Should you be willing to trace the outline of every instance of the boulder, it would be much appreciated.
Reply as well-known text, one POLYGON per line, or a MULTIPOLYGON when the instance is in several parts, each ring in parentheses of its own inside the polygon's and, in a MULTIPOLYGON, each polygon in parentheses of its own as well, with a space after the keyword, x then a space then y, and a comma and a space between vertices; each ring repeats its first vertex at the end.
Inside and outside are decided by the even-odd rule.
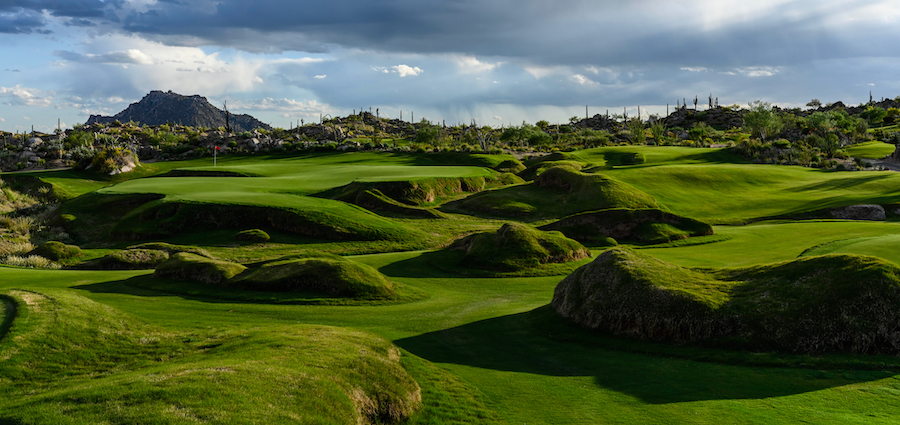
POLYGON ((863 204, 861 205, 853 205, 845 207, 833 209, 830 212, 833 217, 840 219, 863 220, 886 220, 886 214, 884 209, 881 205, 867 204, 863 204))

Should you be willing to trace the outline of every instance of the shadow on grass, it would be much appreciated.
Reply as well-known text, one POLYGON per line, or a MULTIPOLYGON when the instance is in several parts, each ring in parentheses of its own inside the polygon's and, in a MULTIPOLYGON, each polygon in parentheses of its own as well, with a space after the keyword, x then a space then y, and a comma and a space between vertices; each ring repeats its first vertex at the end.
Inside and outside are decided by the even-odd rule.
POLYGON ((564 263, 549 263, 538 267, 513 271, 497 271, 468 268, 459 265, 463 255, 462 251, 447 250, 443 249, 438 251, 425 252, 415 257, 389 264, 378 269, 383 274, 390 277, 432 278, 496 278, 529 277, 566 276, 579 267, 593 260, 592 258, 564 263))
POLYGON ((129 295, 143 297, 153 297, 176 296, 188 300, 212 303, 243 304, 323 305, 338 305, 349 306, 395 304, 416 301, 427 298, 427 294, 416 288, 400 287, 397 299, 365 299, 341 298, 314 292, 278 292, 256 291, 222 287, 199 283, 156 278, 148 274, 117 281, 110 281, 76 286, 72 288, 84 290, 94 293, 108 293, 129 295))
MULTIPOLYGON (((721 399, 752 399, 785 396, 889 377, 895 374, 887 371, 881 357, 861 360, 857 357, 837 358, 813 358, 805 356, 766 354, 693 347, 683 347, 627 340, 608 336, 578 328, 558 316, 549 305, 527 312, 495 318, 395 341, 397 345, 432 362, 457 364, 495 370, 554 376, 593 376, 597 386, 637 397, 647 403, 658 404, 721 399), (863 369, 868 367, 878 371, 845 370, 849 368, 863 369)), ((900 368, 900 361, 893 359, 895 369, 900 368)))

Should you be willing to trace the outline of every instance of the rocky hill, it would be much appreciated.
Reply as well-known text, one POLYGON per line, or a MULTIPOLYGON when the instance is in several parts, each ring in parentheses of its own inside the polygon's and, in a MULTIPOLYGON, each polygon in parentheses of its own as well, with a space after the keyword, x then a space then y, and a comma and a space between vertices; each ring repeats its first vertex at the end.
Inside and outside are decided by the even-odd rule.
MULTIPOLYGON (((198 95, 185 96, 172 92, 152 91, 142 99, 112 117, 96 115, 91 115, 86 124, 103 123, 110 123, 116 120, 123 122, 133 121, 145 125, 177 124, 195 127, 217 128, 226 126, 226 113, 212 105, 206 98, 198 95)), ((229 113, 229 120, 232 131, 250 131, 257 128, 272 129, 270 126, 247 114, 238 115, 229 113)))

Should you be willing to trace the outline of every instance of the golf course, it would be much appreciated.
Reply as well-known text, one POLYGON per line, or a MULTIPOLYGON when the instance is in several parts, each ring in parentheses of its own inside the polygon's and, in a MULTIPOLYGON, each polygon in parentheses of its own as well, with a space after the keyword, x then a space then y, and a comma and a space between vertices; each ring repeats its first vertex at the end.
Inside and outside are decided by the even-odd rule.
MULTIPOLYGON (((0 424, 304 423, 309 424, 708 424, 737 423, 896 424, 900 416, 900 173, 889 171, 850 171, 753 162, 727 148, 675 146, 614 145, 526 156, 509 153, 301 151, 218 156, 145 163, 132 172, 108 176, 82 170, 52 170, 0 175, 11 193, 31 188, 56 206, 45 213, 46 223, 67 237, 34 246, 32 253, 48 264, 0 265, 0 424), (874 204, 885 211, 881 219, 845 219, 836 210, 874 204)), ((859 145, 851 155, 879 158, 892 152, 879 142, 859 145)))

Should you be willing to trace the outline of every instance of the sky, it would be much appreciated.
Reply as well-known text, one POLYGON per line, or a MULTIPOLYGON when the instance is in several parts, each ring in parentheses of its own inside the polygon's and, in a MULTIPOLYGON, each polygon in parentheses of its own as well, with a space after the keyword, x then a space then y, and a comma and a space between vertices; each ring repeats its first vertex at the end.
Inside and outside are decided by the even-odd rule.
POLYGON ((0 131, 48 130, 85 122, 91 114, 114 115, 154 89, 206 97, 218 107, 227 101, 230 112, 248 113, 274 126, 287 128, 298 121, 318 122, 320 115, 341 116, 363 109, 387 117, 442 122, 498 126, 540 121, 567 122, 570 117, 596 113, 663 114, 684 98, 691 104, 696 95, 702 110, 710 95, 722 105, 744 105, 758 99, 785 107, 802 107, 812 99, 853 104, 900 95, 900 2, 893 0, 637 0, 625 1, 591 0, 365 0, 0 0, 0 131))

